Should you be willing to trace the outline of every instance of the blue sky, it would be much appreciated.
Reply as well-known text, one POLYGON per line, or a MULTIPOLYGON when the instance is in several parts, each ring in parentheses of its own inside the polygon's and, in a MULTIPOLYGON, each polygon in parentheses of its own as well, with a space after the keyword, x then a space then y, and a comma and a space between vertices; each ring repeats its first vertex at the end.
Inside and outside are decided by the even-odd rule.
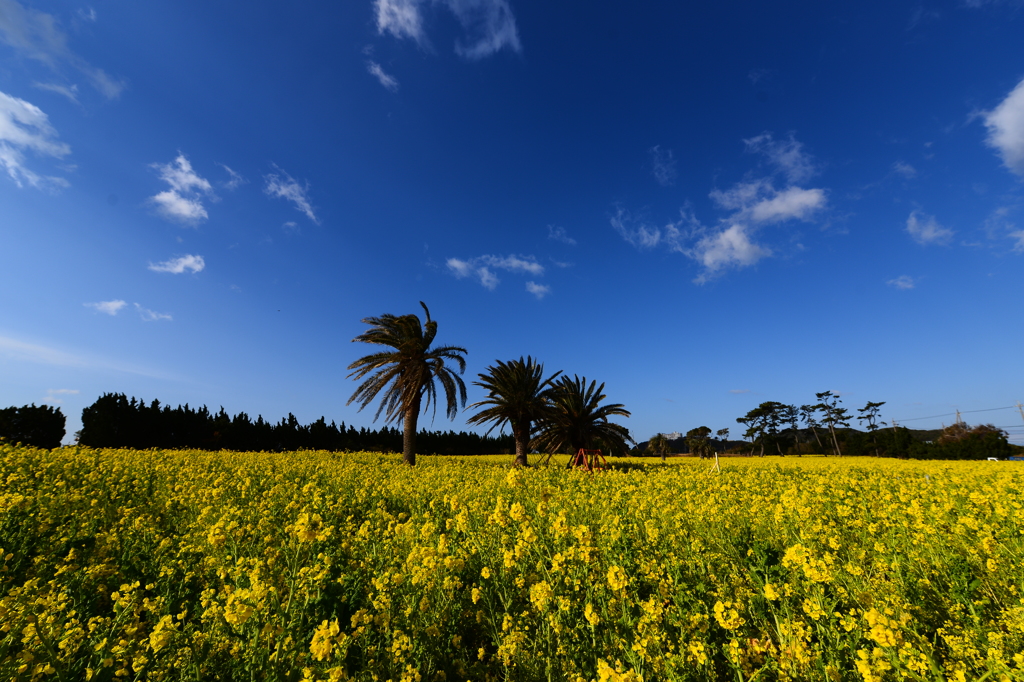
MULTIPOLYGON (((345 367, 371 349, 351 343, 368 315, 418 313, 421 299, 439 322, 439 342, 468 348, 467 384, 493 362, 533 354, 549 368, 604 381, 609 398, 633 411, 626 423, 637 440, 703 425, 741 432, 734 419, 767 399, 805 405, 821 390, 837 391, 850 409, 884 400, 883 419, 936 428, 953 412, 1009 407, 1024 399, 1021 305, 1024 276, 1024 4, 1013 1, 726 3, 554 3, 519 0, 360 0, 342 3, 96 3, 0 1, 0 404, 59 404, 75 431, 83 408, 106 391, 280 419, 288 413, 370 427, 373 411, 345 405, 354 388, 345 367)), ((1024 443, 1024 422, 1014 409, 964 415, 965 420, 1007 426, 1024 443)), ((439 417, 424 428, 466 428, 439 417)))

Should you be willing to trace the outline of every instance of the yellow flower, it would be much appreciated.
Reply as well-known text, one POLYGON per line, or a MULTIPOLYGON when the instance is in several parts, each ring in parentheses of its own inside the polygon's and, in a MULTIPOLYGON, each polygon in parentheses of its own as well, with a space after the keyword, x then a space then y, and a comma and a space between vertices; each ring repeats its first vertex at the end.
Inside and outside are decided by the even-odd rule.
POLYGON ((530 588, 530 600, 538 611, 544 611, 553 595, 553 592, 549 584, 545 580, 537 583, 530 588))
POLYGON ((608 569, 607 576, 607 581, 609 586, 616 591, 624 589, 628 584, 629 580, 624 570, 618 566, 612 566, 608 569))
POLYGON ((150 635, 149 642, 153 651, 158 651, 168 644, 175 632, 175 627, 173 623, 173 617, 170 615, 165 615, 160 619, 150 635))
POLYGON ((592 604, 588 602, 585 607, 584 612, 585 619, 592 625, 590 626, 595 626, 599 624, 601 619, 599 615, 594 611, 592 604))

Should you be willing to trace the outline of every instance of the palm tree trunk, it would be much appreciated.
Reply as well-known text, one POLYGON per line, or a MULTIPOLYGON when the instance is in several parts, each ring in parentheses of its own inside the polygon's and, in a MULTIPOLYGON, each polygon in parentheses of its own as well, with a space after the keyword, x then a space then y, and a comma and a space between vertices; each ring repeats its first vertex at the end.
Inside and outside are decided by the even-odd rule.
POLYGON ((518 427, 513 429, 513 435, 515 443, 516 453, 514 464, 517 467, 528 467, 529 440, 530 432, 530 423, 528 422, 524 425, 519 423, 518 427))
POLYGON ((420 407, 420 396, 417 396, 414 401, 406 410, 404 417, 403 450, 403 462, 413 467, 416 462, 415 442, 416 438, 418 418, 420 407))

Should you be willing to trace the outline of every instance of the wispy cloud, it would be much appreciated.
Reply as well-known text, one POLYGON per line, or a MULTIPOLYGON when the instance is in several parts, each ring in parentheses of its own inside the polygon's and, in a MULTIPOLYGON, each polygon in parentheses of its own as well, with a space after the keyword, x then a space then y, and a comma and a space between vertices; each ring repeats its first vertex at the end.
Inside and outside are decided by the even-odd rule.
POLYGON ((113 316, 126 306, 126 302, 123 300, 113 300, 104 302, 86 303, 82 305, 92 308, 102 313, 113 316))
POLYGON ((987 144, 999 153, 1006 167, 1016 174, 1024 177, 1024 78, 1017 85, 996 108, 983 114, 984 122, 988 130, 987 144))
POLYGON ((909 290, 915 288, 916 284, 915 280, 911 277, 907 275, 903 275, 888 281, 886 284, 900 290, 909 290))
POLYGON ((744 394, 751 393, 751 389, 731 389, 730 388, 729 393, 734 394, 744 394))
POLYGON ((652 173, 659 185, 667 187, 674 184, 677 176, 676 163, 672 150, 668 149, 661 149, 660 145, 656 145, 648 150, 651 158, 652 168, 652 173))
POLYGON ((539 284, 529 280, 526 284, 526 290, 535 296, 539 300, 543 298, 550 293, 550 286, 539 284))
POLYGON ((609 218, 611 225, 625 241, 640 250, 647 250, 662 246, 672 251, 684 252, 683 240, 685 236, 680 227, 680 223, 668 223, 663 226, 654 225, 642 216, 635 216, 623 208, 619 207, 614 215, 609 218))
POLYGON ((0 335, 0 355, 20 361, 59 367, 67 367, 88 370, 109 370, 168 380, 180 380, 180 377, 138 366, 128 365, 118 361, 95 357, 76 352, 71 352, 36 343, 32 343, 9 337, 0 335))
POLYGON ((0 165, 20 188, 25 183, 37 188, 59 188, 68 186, 67 181, 62 178, 39 175, 25 166, 25 152, 30 151, 36 154, 61 159, 70 153, 70 146, 56 140, 57 134, 43 111, 29 102, 0 92, 0 165))
POLYGON ((908 179, 916 177, 917 171, 911 164, 900 161, 896 161, 892 166, 892 171, 903 177, 908 179))
POLYGON ((515 21, 511 8, 506 0, 442 0, 456 16, 468 36, 468 41, 457 41, 455 49, 456 53, 468 59, 479 59, 490 55, 506 47, 515 52, 521 52, 521 47, 515 21))
POLYGON ((150 263, 148 269, 155 272, 159 272, 177 274, 182 274, 187 270, 193 273, 197 273, 201 271, 205 268, 205 262, 202 256, 194 255, 186 255, 181 257, 172 259, 156 264, 150 263))
POLYGON ((949 243, 954 235, 954 231, 939 224, 933 216, 929 216, 918 211, 913 211, 909 216, 906 223, 906 230, 915 241, 922 245, 944 245, 949 243))
POLYGON ((465 278, 470 277, 478 279, 484 287, 493 290, 500 282, 494 271, 501 270, 516 273, 525 273, 540 277, 544 272, 544 267, 532 256, 501 256, 485 255, 465 260, 456 258, 447 259, 446 266, 451 273, 458 278, 465 278))
POLYGON ((173 319, 170 313, 159 313, 146 308, 137 303, 133 303, 136 309, 143 321, 154 321, 165 320, 169 321, 173 319))
POLYGON ((34 82, 32 86, 38 89, 55 93, 60 95, 66 98, 75 104, 80 104, 77 97, 78 89, 77 85, 66 86, 64 85, 49 83, 34 82))
POLYGON ((43 400, 43 402, 54 404, 61 404, 64 399, 60 396, 75 395, 80 394, 80 391, 75 389, 48 389, 46 397, 43 400))
POLYGON ((654 224, 642 218, 637 218, 620 208, 610 219, 611 225, 626 242, 641 250, 663 248, 686 255, 701 265, 702 271, 695 279, 695 283, 703 283, 731 268, 748 267, 773 254, 771 247, 756 242, 755 234, 765 226, 796 220, 811 222, 828 207, 827 190, 820 188, 806 188, 794 184, 809 179, 816 171, 816 165, 792 134, 785 140, 776 140, 771 133, 764 133, 754 138, 744 140, 747 150, 765 155, 771 169, 769 174, 742 181, 725 190, 714 189, 709 195, 717 207, 729 213, 714 227, 705 226, 687 209, 682 210, 678 220, 662 224, 654 224))
POLYGON ((301 229, 297 223, 293 221, 288 221, 282 224, 282 231, 290 235, 296 235, 301 233, 301 229))
MULTIPOLYGON (((507 0, 436 0, 433 4, 444 6, 454 14, 466 34, 456 42, 455 52, 466 59, 480 59, 506 48, 519 53, 521 46, 514 16, 507 0)), ((428 4, 423 0, 374 0, 377 29, 380 34, 389 33, 398 39, 411 38, 424 47, 429 45, 424 29, 421 7, 428 4)))
POLYGON ((817 173, 816 167, 811 157, 803 151, 802 143, 797 142, 792 132, 786 140, 776 140, 771 132, 766 132, 753 138, 744 140, 748 151, 764 154, 770 163, 783 173, 787 180, 791 183, 798 183, 805 182, 817 173))
POLYGON ((577 244, 576 240, 568 235, 564 227, 553 225, 548 225, 548 237, 549 239, 573 246, 577 244))
POLYGON ((279 172, 266 175, 264 179, 266 184, 264 190, 266 194, 273 197, 282 198, 292 202, 296 209, 305 214, 314 224, 321 224, 309 200, 309 182, 302 186, 286 172, 275 166, 279 172))
POLYGON ((77 16, 84 21, 93 22, 97 21, 97 14, 94 8, 90 7, 88 8, 79 8, 77 11, 77 16))
POLYGON ((124 81, 112 77, 102 70, 92 66, 68 48, 69 39, 54 15, 26 8, 14 0, 0 0, 0 41, 12 47, 23 56, 43 63, 55 72, 59 71, 62 65, 67 65, 81 73, 95 89, 108 98, 113 99, 121 93, 125 86, 124 81))
POLYGON ((229 180, 221 182, 220 186, 227 190, 232 191, 245 184, 248 184, 249 181, 231 168, 224 164, 218 163, 229 175, 229 180))
POLYGON ((421 44, 425 44, 426 38, 424 33, 422 16, 419 9, 420 0, 375 0, 377 30, 381 34, 390 33, 397 38, 410 38, 421 44))
POLYGON ((399 88, 399 84, 396 78, 386 73, 379 64, 371 60, 367 62, 367 71, 376 78, 384 88, 393 93, 397 92, 399 88))
POLYGON ((184 154, 179 153, 175 160, 167 164, 154 163, 150 166, 157 170, 161 180, 169 184, 170 188, 150 198, 150 202, 156 206, 158 213, 168 219, 190 225, 195 225, 208 218, 208 214, 202 202, 203 196, 213 196, 212 183, 197 174, 184 154))
POLYGON ((1016 230, 1011 232, 1007 235, 1016 242, 1013 247, 1013 251, 1019 253, 1024 253, 1024 230, 1016 230))

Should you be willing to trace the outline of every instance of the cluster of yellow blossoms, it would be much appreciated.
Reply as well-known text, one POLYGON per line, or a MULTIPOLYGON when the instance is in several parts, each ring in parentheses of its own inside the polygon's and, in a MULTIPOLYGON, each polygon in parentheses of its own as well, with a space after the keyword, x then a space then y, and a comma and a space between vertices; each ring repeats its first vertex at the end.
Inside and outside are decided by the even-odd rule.
POLYGON ((0 680, 286 680, 322 681, 549 680, 650 682, 656 680, 991 680, 1024 680, 1024 470, 1015 463, 932 463, 808 459, 729 460, 717 474, 700 462, 642 465, 590 475, 557 467, 519 470, 486 459, 424 458, 413 470, 394 457, 370 453, 250 453, 65 449, 50 451, 4 445, 0 447, 0 680))

